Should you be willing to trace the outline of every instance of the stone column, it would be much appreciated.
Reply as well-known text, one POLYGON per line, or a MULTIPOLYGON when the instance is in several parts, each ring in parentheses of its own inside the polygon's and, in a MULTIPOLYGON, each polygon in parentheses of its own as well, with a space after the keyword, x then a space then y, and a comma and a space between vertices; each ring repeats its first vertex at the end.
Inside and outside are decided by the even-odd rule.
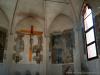
POLYGON ((8 37, 7 50, 6 54, 6 58, 7 58, 5 63, 12 64, 13 60, 12 62, 12 58, 14 47, 14 35, 12 34, 11 36, 9 33, 8 37))
POLYGON ((75 25, 74 29, 74 33, 75 43, 75 48, 73 49, 74 61, 74 71, 76 74, 77 75, 78 72, 81 72, 81 64, 80 57, 80 53, 81 49, 80 51, 79 38, 78 27, 77 26, 79 25, 75 25))

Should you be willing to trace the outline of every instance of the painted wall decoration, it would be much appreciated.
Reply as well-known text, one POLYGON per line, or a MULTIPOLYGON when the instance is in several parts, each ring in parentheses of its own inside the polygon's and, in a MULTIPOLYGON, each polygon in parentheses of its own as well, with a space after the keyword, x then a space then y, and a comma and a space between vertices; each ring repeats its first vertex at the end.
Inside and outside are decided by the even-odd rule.
POLYGON ((34 31, 33 26, 31 26, 30 29, 26 29, 28 30, 24 29, 16 31, 15 45, 14 49, 15 47, 15 53, 13 54, 13 58, 16 63, 21 63, 30 64, 34 63, 35 64, 40 64, 41 63, 43 58, 42 57, 41 50, 42 52, 42 39, 43 41, 42 36, 42 32, 38 31, 34 31))
POLYGON ((73 30, 65 30, 65 32, 64 30, 62 34, 63 38, 63 43, 65 43, 63 46, 64 50, 63 53, 63 57, 64 63, 73 63, 73 55, 74 41, 74 34, 73 30), (64 47, 64 45, 65 45, 65 46, 64 47))
POLYGON ((59 63, 57 64, 66 63, 73 63, 73 55, 74 41, 74 35, 73 30, 66 30, 64 31, 59 33, 53 34, 51 34, 50 48, 51 53, 51 57, 52 63, 59 63))
POLYGON ((63 63, 62 57, 62 53, 63 49, 61 46, 62 43, 60 42, 62 42, 61 37, 61 35, 53 35, 52 38, 52 49, 51 47, 52 51, 51 49, 52 54, 51 52, 52 58, 52 63, 56 63, 59 64, 63 63))
POLYGON ((62 71, 63 75, 74 75, 74 65, 72 64, 65 64, 67 65, 62 65, 62 71))

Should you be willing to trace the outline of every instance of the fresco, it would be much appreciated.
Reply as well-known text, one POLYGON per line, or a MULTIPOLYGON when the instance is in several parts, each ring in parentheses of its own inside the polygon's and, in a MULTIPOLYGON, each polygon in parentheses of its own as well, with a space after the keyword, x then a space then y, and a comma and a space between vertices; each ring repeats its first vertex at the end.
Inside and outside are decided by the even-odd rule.
POLYGON ((65 64, 67 65, 62 65, 62 67, 63 75, 74 75, 74 65, 72 64, 65 64))
POLYGON ((58 64, 65 63, 73 63, 73 55, 74 41, 74 34, 72 30, 66 30, 62 32, 62 33, 54 35, 51 35, 50 47, 51 51, 50 49, 51 53, 51 57, 52 63, 58 64))
POLYGON ((65 43, 64 52, 63 53, 63 57, 64 63, 73 63, 73 55, 74 41, 74 34, 73 30, 67 30, 63 31, 63 35, 62 33, 63 39, 63 43, 65 43))
POLYGON ((15 63, 26 64, 40 64, 42 60, 42 53, 41 55, 42 47, 42 40, 43 42, 42 36, 42 32, 37 31, 33 31, 33 30, 31 27, 30 30, 24 30, 26 29, 22 30, 24 29, 17 31, 16 32, 15 42, 14 51, 15 51, 13 55, 13 59, 15 63))

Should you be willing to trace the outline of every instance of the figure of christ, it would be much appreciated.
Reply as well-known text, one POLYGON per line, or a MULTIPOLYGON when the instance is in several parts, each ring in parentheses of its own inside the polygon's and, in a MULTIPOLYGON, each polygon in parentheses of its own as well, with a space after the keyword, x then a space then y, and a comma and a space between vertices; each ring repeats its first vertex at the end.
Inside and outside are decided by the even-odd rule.
MULTIPOLYGON (((16 32, 19 33, 25 34, 23 35, 26 36, 24 35, 28 36, 26 37, 28 41, 24 40, 24 42, 26 42, 25 48, 26 50, 22 53, 21 54, 22 58, 26 58, 24 59, 23 60, 23 61, 28 63, 32 63, 32 48, 33 50, 32 46, 33 42, 33 38, 31 38, 35 35, 38 36, 43 34, 43 32, 35 31, 34 32, 34 27, 32 25, 30 30, 26 29, 28 30, 23 29, 16 32), (24 52, 25 52, 25 53, 24 54, 24 52)), ((25 37, 24 38, 25 40, 25 37)))

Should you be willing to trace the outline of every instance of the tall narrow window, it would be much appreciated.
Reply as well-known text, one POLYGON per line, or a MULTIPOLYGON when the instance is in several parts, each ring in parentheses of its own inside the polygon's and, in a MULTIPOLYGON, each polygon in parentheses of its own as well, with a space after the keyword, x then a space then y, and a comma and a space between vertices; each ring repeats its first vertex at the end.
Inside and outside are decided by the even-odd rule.
POLYGON ((88 4, 85 4, 83 11, 84 11, 83 17, 84 25, 85 39, 86 37, 85 41, 86 39, 86 47, 88 60, 90 60, 98 57, 96 45, 95 31, 94 28, 95 28, 93 22, 92 11, 88 4))

